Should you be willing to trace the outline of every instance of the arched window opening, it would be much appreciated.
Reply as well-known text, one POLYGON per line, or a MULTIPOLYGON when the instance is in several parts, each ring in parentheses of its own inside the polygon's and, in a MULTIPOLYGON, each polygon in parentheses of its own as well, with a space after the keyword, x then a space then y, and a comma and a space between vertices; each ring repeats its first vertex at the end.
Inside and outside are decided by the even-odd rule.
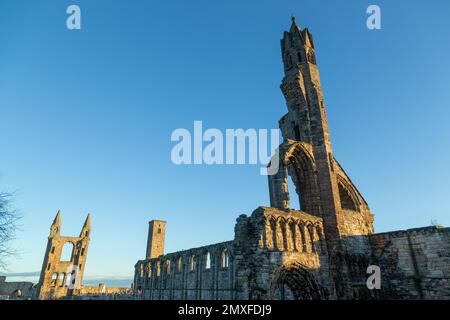
POLYGON ((195 264, 196 262, 195 255, 192 255, 190 258, 190 270, 191 272, 195 271, 195 264))
POLYGON ((290 233, 292 249, 294 251, 299 251, 298 248, 297 242, 297 238, 295 226, 295 222, 294 221, 290 221, 292 222, 289 222, 288 226, 290 233))
POLYGON ((319 194, 318 184, 315 165, 312 156, 303 143, 299 142, 295 143, 289 143, 293 145, 281 153, 282 160, 280 169, 276 175, 269 176, 269 183, 271 202, 272 206, 282 209, 297 209, 315 215, 320 214, 320 207, 317 201, 319 194))
POLYGON ((302 63, 302 59, 301 54, 300 52, 297 52, 298 63, 300 63, 298 64, 302 63))
POLYGON ((282 235, 282 250, 288 250, 287 229, 286 221, 282 220, 278 223, 280 223, 280 227, 282 235))
POLYGON ((156 265, 156 276, 159 277, 161 272, 161 268, 159 260, 156 265))
POLYGON ((225 248, 224 248, 221 254, 221 267, 224 268, 228 268, 229 266, 229 254, 227 249, 225 248))
POLYGON ((69 242, 66 242, 63 247, 61 254, 60 261, 71 261, 74 247, 73 243, 69 242))
POLYGON ((211 264, 210 253, 208 252, 207 251, 204 255, 204 257, 205 269, 209 269, 211 268, 211 264))
POLYGON ((182 259, 180 256, 177 261, 177 271, 180 272, 182 271, 182 259))
POLYGON ((323 236, 321 227, 317 225, 316 228, 317 235, 319 240, 321 241, 323 240, 323 236))
POLYGON ((290 204, 290 208, 296 210, 301 210, 300 199, 299 195, 298 195, 296 187, 290 175, 288 175, 288 185, 290 204))
POLYGON ((70 288, 74 283, 75 285, 75 271, 73 271, 68 275, 66 277, 65 286, 70 288))
POLYGON ((270 222, 272 237, 273 250, 276 250, 278 248, 277 239, 277 224, 276 220, 272 219, 270 222))
POLYGON ((302 237, 302 232, 300 229, 300 227, 297 222, 295 222, 293 228, 294 226, 295 238, 295 246, 297 251, 299 252, 303 252, 304 250, 303 246, 304 242, 303 238, 302 237))
POLYGON ((171 265, 170 260, 166 260, 165 264, 166 274, 166 275, 170 275, 170 267, 171 265))
POLYGON ((310 238, 311 250, 312 252, 316 252, 315 236, 314 235, 315 229, 312 225, 308 225, 307 230, 310 238))
POLYGON ((58 277, 58 273, 53 273, 52 276, 52 280, 51 282, 52 286, 56 286, 57 281, 58 277))
POLYGON ((65 283, 65 278, 66 274, 64 272, 60 273, 60 274, 58 278, 58 286, 63 287, 65 283))
POLYGON ((344 187, 341 183, 338 184, 339 188, 340 201, 341 203, 341 208, 345 210, 358 211, 358 210, 357 206, 347 190, 344 187))
POLYGON ((310 243, 305 226, 303 223, 300 223, 299 225, 299 229, 301 238, 302 246, 302 252, 309 252, 310 247, 310 243))
POLYGON ((152 269, 151 264, 148 264, 146 269, 147 271, 147 278, 151 278, 152 274, 152 269))

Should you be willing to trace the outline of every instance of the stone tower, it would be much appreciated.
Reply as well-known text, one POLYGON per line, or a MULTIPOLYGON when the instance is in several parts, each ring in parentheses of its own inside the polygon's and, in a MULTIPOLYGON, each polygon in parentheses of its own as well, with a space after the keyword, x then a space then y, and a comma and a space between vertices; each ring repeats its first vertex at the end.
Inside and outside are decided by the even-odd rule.
MULTIPOLYGON (((280 164, 278 172, 269 177, 269 185, 271 206, 283 210, 290 210, 290 194, 288 188, 288 178, 291 178, 300 201, 301 211, 323 218, 327 247, 331 260, 332 272, 337 282, 346 278, 345 271, 341 264, 345 252, 342 242, 352 236, 373 234, 373 217, 366 202, 333 155, 322 89, 316 60, 313 37, 307 28, 301 29, 293 17, 290 30, 285 32, 281 42, 282 58, 284 66, 284 77, 280 86, 286 101, 288 112, 280 119, 279 124, 283 137, 283 144, 279 147, 280 164)), ((350 247, 352 249, 367 253, 367 245, 350 247)))
POLYGON ((153 220, 149 222, 149 227, 148 240, 146 252, 146 258, 148 259, 157 258, 164 255, 165 230, 166 222, 161 220, 153 220))
POLYGON ((38 299, 56 299, 77 293, 80 289, 84 272, 90 237, 91 228, 90 223, 90 215, 88 215, 81 231, 79 237, 69 237, 61 236, 60 232, 61 226, 61 214, 59 210, 51 226, 43 264, 38 285, 38 299), (62 257, 63 249, 66 245, 71 252, 70 256, 64 262, 62 257))

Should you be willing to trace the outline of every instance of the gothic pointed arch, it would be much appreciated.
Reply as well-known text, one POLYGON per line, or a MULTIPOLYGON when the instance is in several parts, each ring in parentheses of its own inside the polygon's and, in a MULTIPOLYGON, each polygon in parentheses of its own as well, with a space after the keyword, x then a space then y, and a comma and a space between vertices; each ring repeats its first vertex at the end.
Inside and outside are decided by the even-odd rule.
POLYGON ((345 210, 355 211, 359 212, 360 210, 360 204, 361 206, 357 193, 349 182, 341 176, 337 174, 337 180, 338 184, 341 207, 341 208, 345 210))
POLYGON ((276 274, 271 283, 269 299, 296 300, 323 300, 327 299, 327 294, 325 289, 319 283, 315 275, 299 262, 295 262, 293 263, 282 266, 276 274))
POLYGON ((292 196, 298 196, 300 199, 300 209, 311 214, 319 215, 320 211, 318 203, 319 196, 319 192, 316 174, 316 165, 309 146, 302 142, 297 142, 292 140, 288 140, 280 146, 279 154, 274 156, 279 156, 279 165, 278 172, 273 175, 269 175, 269 183, 271 206, 281 209, 290 209, 290 200, 292 196), (288 187, 288 178, 291 177, 295 187, 295 192, 288 187))

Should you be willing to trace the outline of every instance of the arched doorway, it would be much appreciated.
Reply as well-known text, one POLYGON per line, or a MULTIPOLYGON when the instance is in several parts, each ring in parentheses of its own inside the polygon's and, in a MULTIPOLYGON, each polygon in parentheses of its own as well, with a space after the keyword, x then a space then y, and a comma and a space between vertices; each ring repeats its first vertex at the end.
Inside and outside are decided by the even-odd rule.
POLYGON ((270 295, 270 299, 277 300, 322 300, 327 299, 326 291, 318 282, 315 276, 302 265, 298 263, 294 263, 286 266, 283 266, 274 278, 271 285, 270 295))

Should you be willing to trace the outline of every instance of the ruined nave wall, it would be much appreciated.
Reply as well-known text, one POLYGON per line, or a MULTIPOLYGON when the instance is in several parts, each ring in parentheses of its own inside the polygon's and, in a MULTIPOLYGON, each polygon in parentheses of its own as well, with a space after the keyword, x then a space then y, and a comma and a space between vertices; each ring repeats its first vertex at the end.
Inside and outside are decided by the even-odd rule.
POLYGON ((157 258, 139 261, 136 265, 135 276, 134 294, 139 299, 163 300, 176 299, 198 300, 217 299, 234 299, 234 261, 232 245, 232 241, 211 245, 168 254, 157 258))
POLYGON ((381 271, 381 298, 396 299, 450 299, 450 228, 434 227, 421 228, 377 234, 371 236, 374 262, 379 264, 381 271))

